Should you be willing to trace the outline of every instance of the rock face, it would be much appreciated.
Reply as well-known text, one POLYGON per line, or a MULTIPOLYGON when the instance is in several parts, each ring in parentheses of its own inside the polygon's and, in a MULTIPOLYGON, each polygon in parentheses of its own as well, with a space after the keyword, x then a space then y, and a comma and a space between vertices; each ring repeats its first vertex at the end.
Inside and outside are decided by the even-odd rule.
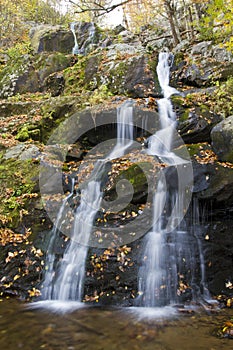
POLYGON ((207 283, 210 291, 212 295, 224 294, 230 296, 232 295, 231 283, 228 286, 227 282, 231 282, 233 281, 232 264, 233 253, 232 248, 232 228, 233 222, 231 218, 227 218, 223 221, 220 216, 219 219, 215 219, 210 223, 206 225, 206 233, 208 236, 208 240, 202 242, 205 250, 206 266, 206 271, 207 283))
POLYGON ((214 81, 220 80, 224 80, 233 74, 233 57, 231 53, 225 49, 219 46, 214 46, 211 41, 206 42, 202 42, 192 47, 190 52, 186 52, 186 58, 182 60, 180 53, 176 55, 174 60, 175 64, 173 68, 173 81, 177 84, 184 84, 190 86, 198 87, 211 86, 214 81), (192 62, 191 64, 188 62, 192 62))
POLYGON ((224 120, 216 125, 212 130, 211 133, 212 146, 214 150, 218 157, 221 161, 225 161, 233 163, 233 116, 230 116, 224 120))
POLYGON ((79 54, 84 55, 93 50, 97 47, 98 44, 100 39, 100 35, 99 30, 94 22, 72 22, 70 26, 71 30, 73 33, 74 44, 72 49, 74 54, 79 54), (75 40, 76 38, 76 42, 75 44, 75 40))
POLYGON ((64 30, 61 26, 39 25, 39 26, 32 28, 30 32, 31 44, 37 54, 44 51, 49 52, 55 51, 67 54, 72 53, 72 49, 74 45, 74 40, 72 32, 68 30, 64 30))
MULTIPOLYGON (((52 53, 48 54, 45 53, 35 57, 37 58, 32 62, 32 59, 27 57, 23 57, 21 62, 15 66, 10 67, 6 67, 3 71, 4 74, 1 80, 0 76, 0 87, 2 88, 0 94, 0 98, 6 98, 13 95, 17 94, 32 93, 40 91, 44 91, 47 87, 46 79, 52 74, 63 70, 68 67, 72 65, 73 59, 70 55, 65 55, 61 53, 52 53)), ((62 89, 54 88, 58 94, 62 91, 62 89)))

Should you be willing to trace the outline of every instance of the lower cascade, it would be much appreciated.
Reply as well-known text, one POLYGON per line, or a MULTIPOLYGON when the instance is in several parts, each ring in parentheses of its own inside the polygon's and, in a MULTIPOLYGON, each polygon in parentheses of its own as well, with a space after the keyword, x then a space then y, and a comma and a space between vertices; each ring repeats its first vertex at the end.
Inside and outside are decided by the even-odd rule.
MULTIPOLYGON (((163 51, 159 56, 159 60, 157 68, 158 78, 164 97, 158 101, 158 106, 160 121, 160 129, 153 135, 149 137, 145 154, 155 157, 159 164, 166 164, 158 174, 152 204, 152 228, 144 235, 142 256, 138 258, 139 267, 138 280, 138 296, 136 300, 136 306, 151 307, 163 306, 187 301, 196 300, 201 297, 208 298, 208 292, 206 287, 203 254, 198 234, 200 227, 198 223, 187 225, 184 216, 188 209, 190 202, 190 193, 192 185, 192 168, 190 161, 181 157, 173 151, 173 145, 176 141, 176 118, 170 98, 171 94, 180 94, 177 90, 169 86, 170 67, 172 63, 172 55, 163 51)), ((114 159, 125 155, 133 143, 134 132, 133 121, 134 105, 131 100, 126 102, 117 110, 117 143, 106 156, 95 163, 88 182, 83 183, 77 194, 73 178, 70 192, 61 205, 52 231, 47 253, 46 268, 43 284, 42 294, 43 300, 82 301, 85 276, 85 265, 88 251, 90 235, 103 199, 103 186, 102 179, 107 172, 106 167, 107 162, 114 159), (59 232, 62 232, 65 215, 71 199, 76 199, 80 203, 74 211, 74 218, 70 232, 70 239, 60 260, 56 257, 55 244, 59 232)), ((195 217, 198 217, 197 204, 193 202, 192 207, 195 217)))
POLYGON ((43 297, 45 300, 78 301, 82 300, 85 272, 85 265, 88 249, 88 245, 95 217, 100 207, 102 199, 101 180, 105 170, 105 165, 107 161, 123 155, 127 148, 131 145, 133 137, 133 128, 132 119, 133 109, 131 101, 127 101, 117 110, 117 143, 111 152, 103 159, 96 162, 90 176, 90 180, 83 187, 79 196, 80 203, 75 212, 73 226, 71 229, 70 240, 66 248, 61 261, 56 262, 55 246, 57 235, 62 228, 67 207, 69 208, 69 199, 74 196, 74 178, 72 181, 72 186, 70 194, 64 199, 61 206, 51 234, 51 238, 49 244, 46 265, 47 270, 45 274, 43 285, 43 297))

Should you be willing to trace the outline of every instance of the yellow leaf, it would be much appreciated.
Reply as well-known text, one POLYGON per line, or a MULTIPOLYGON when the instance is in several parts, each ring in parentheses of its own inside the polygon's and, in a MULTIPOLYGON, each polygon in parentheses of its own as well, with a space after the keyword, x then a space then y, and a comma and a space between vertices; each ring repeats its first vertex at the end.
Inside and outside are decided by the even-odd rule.
POLYGON ((20 278, 20 275, 15 275, 13 279, 14 281, 20 278))

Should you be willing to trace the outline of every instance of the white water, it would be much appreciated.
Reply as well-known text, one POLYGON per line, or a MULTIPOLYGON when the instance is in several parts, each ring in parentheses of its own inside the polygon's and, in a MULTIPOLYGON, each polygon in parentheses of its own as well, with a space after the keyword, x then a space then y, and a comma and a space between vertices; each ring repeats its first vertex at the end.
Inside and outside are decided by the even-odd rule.
POLYGON ((56 242, 56 238, 61 230, 63 222, 62 220, 65 216, 64 211, 67 206, 69 200, 73 194, 74 183, 73 181, 72 191, 63 201, 60 209, 52 232, 47 255, 46 266, 47 266, 43 284, 42 295, 43 299, 48 300, 59 300, 58 308, 60 301, 82 301, 85 276, 85 266, 88 249, 88 244, 96 214, 99 210, 102 201, 101 182, 102 174, 104 170, 105 163, 111 159, 122 156, 133 141, 133 125, 132 121, 133 115, 133 107, 131 101, 126 102, 117 110, 117 141, 116 145, 107 157, 101 161, 97 161, 95 165, 89 181, 86 186, 82 189, 81 193, 80 204, 75 213, 74 222, 70 237, 71 238, 59 263, 56 262, 56 255, 54 251, 56 242))
POLYGON ((81 191, 81 201, 76 213, 73 232, 69 243, 64 254, 58 270, 58 276, 53 286, 52 299, 65 300, 74 300, 81 301, 83 290, 83 283, 85 275, 85 265, 88 248, 88 243, 92 228, 94 218, 99 209, 102 197, 100 189, 100 182, 90 181, 86 188, 81 191))
MULTIPOLYGON (((178 285, 184 282, 183 272, 186 268, 191 273, 194 271, 193 260, 187 240, 187 232, 181 224, 185 208, 185 203, 183 193, 184 187, 170 190, 163 172, 158 180, 156 190, 153 201, 153 229, 145 236, 145 246, 142 265, 139 271, 139 305, 146 307, 153 307, 172 304, 178 301, 179 290, 178 285)), ((149 140, 148 149, 149 154, 158 156, 163 162, 172 167, 183 166, 187 161, 179 157, 172 152, 173 137, 176 127, 176 116, 173 110, 169 97, 180 92, 169 86, 169 80, 171 60, 171 55, 164 52, 159 54, 159 60, 157 68, 158 79, 165 97, 158 102, 161 129, 154 134, 149 140)), ((179 172, 178 175, 177 186, 180 186, 179 172)), ((183 183, 187 180, 183 178, 183 183)))
MULTIPOLYGON (((95 33, 96 31, 95 26, 93 22, 91 22, 89 27, 88 30, 88 36, 84 43, 83 42, 80 48, 79 46, 75 28, 77 23, 76 22, 72 22, 70 25, 70 30, 72 31, 74 38, 74 42, 75 44, 72 50, 72 53, 76 55, 79 54, 83 54, 85 55, 89 45, 90 48, 93 45, 95 33)), ((82 22, 80 22, 77 31, 81 33, 81 28, 82 22)))
POLYGON ((133 141, 133 102, 129 100, 130 101, 126 100, 118 109, 117 107, 117 142, 115 146, 108 156, 109 159, 114 159, 122 156, 128 148, 132 145, 133 141))
POLYGON ((77 38, 75 30, 75 22, 73 22, 70 24, 70 28, 73 34, 74 38, 75 45, 74 46, 72 50, 72 53, 75 54, 79 54, 79 46, 77 40, 77 38))
POLYGON ((53 250, 59 230, 59 228, 60 230, 62 225, 63 219, 65 216, 64 214, 68 204, 69 199, 72 197, 74 188, 74 179, 72 179, 72 186, 70 194, 63 200, 51 233, 51 236, 48 247, 48 253, 46 259, 46 271, 45 278, 43 284, 43 295, 44 299, 51 299, 53 291, 54 266, 55 262, 55 254, 53 250))

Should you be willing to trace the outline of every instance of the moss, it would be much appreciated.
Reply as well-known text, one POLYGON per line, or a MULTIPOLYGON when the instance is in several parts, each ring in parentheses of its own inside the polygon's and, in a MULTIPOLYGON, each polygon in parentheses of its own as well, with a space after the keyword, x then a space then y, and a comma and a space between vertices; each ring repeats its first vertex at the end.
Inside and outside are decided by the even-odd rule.
POLYGON ((153 73, 155 87, 156 91, 161 91, 161 88, 159 83, 157 74, 156 70, 158 63, 158 59, 157 52, 155 57, 153 53, 152 54, 150 57, 149 55, 148 64, 150 68, 153 73))
POLYGON ((198 143, 196 144, 191 144, 184 146, 188 151, 191 157, 193 157, 199 155, 200 151, 207 150, 207 149, 211 149, 210 145, 207 143, 198 143))
POLYGON ((184 53, 180 52, 179 52, 175 54, 174 59, 174 65, 177 66, 184 60, 184 53))
POLYGON ((128 169, 124 170, 123 169, 115 179, 114 184, 112 188, 112 192, 111 196, 115 199, 116 193, 116 187, 115 187, 118 182, 122 180, 126 180, 130 182, 133 187, 133 201, 139 195, 142 197, 146 195, 147 194, 148 186, 148 181, 147 177, 145 173, 149 174, 153 167, 152 163, 146 162, 138 162, 138 163, 131 165, 128 169))
POLYGON ((7 226, 11 228, 17 228, 22 218, 22 215, 27 212, 27 207, 30 200, 30 196, 34 190, 38 175, 38 165, 31 160, 23 161, 12 159, 6 160, 1 160, 0 167, 0 175, 1 184, 0 193, 0 217, 7 217, 7 226))
POLYGON ((74 65, 64 70, 65 87, 64 94, 70 94, 74 93, 76 94, 81 92, 81 88, 83 88, 86 86, 85 75, 85 70, 87 63, 87 57, 85 56, 78 56, 78 62, 74 65))
POLYGON ((23 142, 29 139, 30 137, 29 133, 28 128, 27 126, 23 126, 19 131, 17 134, 15 138, 17 138, 15 139, 23 142))
POLYGON ((13 159, 6 160, 2 160, 0 166, 0 177, 2 185, 1 184, 0 195, 1 204, 0 209, 0 216, 7 217, 7 226, 11 228, 16 228, 19 224, 22 218, 23 214, 27 213, 27 207, 30 200, 30 195, 33 191, 37 180, 38 170, 38 166, 32 161, 21 161, 13 159))

